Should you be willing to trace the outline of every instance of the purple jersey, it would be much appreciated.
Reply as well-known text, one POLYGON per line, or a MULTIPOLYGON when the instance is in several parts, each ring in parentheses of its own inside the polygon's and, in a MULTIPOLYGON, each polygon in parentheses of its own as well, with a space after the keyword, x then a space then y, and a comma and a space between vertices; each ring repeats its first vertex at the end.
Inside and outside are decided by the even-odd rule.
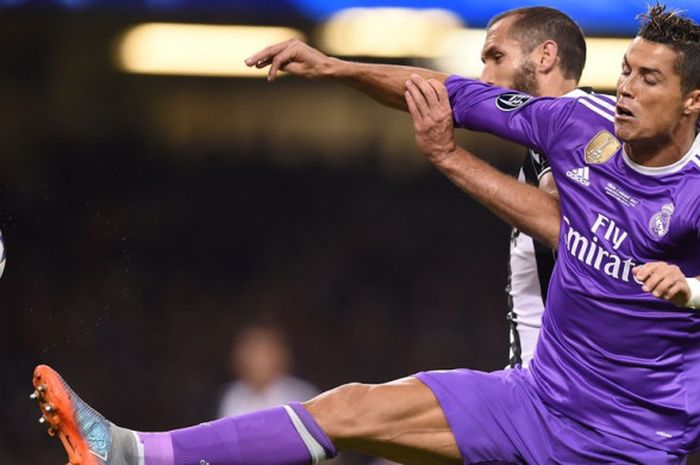
POLYGON ((686 453, 700 447, 700 313, 678 307, 642 291, 631 270, 636 265, 661 260, 678 265, 687 277, 700 275, 700 136, 683 159, 668 167, 650 168, 637 165, 622 151, 622 144, 614 135, 614 100, 598 95, 569 98, 533 98, 516 92, 453 76, 446 82, 457 126, 489 132, 547 154, 560 192, 562 218, 558 258, 549 288, 541 333, 531 370, 537 391, 547 404, 573 419, 606 432, 675 453, 686 453))

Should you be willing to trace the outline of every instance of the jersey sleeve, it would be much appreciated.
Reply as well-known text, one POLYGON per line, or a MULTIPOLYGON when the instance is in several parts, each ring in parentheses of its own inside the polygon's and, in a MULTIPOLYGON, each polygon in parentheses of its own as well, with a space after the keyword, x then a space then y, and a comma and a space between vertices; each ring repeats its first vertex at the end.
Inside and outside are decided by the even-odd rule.
POLYGON ((541 153, 551 154, 551 149, 557 139, 558 134, 573 110, 576 100, 572 98, 555 98, 545 97, 537 98, 510 90, 489 85, 480 81, 451 75, 445 82, 452 107, 455 126, 473 130, 487 132, 536 150, 541 153))

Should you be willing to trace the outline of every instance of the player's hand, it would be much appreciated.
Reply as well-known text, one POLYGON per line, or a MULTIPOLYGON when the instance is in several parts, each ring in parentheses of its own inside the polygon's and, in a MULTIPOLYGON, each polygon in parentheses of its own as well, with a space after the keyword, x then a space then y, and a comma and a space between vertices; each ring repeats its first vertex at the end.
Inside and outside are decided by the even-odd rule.
POLYGON ((269 66, 268 77, 268 81, 273 81, 277 75, 279 70, 285 71, 298 76, 308 78, 316 78, 321 77, 323 71, 331 61, 332 59, 323 53, 296 39, 291 39, 284 42, 272 45, 258 52, 245 60, 246 65, 250 67, 255 67, 259 69, 269 66))
POLYGON ((662 262, 652 262, 633 268, 632 272, 635 278, 642 283, 642 290, 650 293, 657 297, 671 302, 678 307, 685 307, 690 297, 690 289, 687 284, 685 276, 678 266, 662 262))
POLYGON ((432 162, 437 164, 454 153, 456 146, 454 139, 452 112, 447 91, 444 85, 435 79, 427 80, 417 75, 413 75, 406 83, 405 99, 413 121, 416 142, 419 148, 428 158, 432 162))

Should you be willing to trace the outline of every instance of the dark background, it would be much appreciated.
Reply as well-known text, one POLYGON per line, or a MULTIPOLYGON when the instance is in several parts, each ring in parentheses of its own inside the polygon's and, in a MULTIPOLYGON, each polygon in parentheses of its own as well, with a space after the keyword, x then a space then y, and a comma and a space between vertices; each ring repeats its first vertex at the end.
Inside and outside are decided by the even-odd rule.
POLYGON ((505 283, 509 229, 432 170, 414 147, 409 117, 333 84, 283 79, 271 86, 263 80, 134 76, 117 71, 110 60, 114 37, 131 19, 112 15, 10 12, 0 17, 0 132, 0 222, 7 249, 7 267, 0 284, 0 367, 0 464, 40 465, 65 463, 61 446, 38 424, 39 410, 30 400, 32 367, 42 362, 55 366, 84 398, 119 425, 145 430, 169 429, 212 418, 219 393, 227 377, 228 350, 234 332, 248 323, 265 320, 286 328, 297 358, 295 373, 326 389, 350 381, 381 382, 425 369, 466 366, 489 370, 506 365, 505 283))
MULTIPOLYGON (((169 429, 211 419, 227 372, 228 351, 234 332, 251 322, 272 322, 286 328, 297 360, 294 372, 325 389, 348 381, 381 382, 426 369, 461 367, 494 370, 507 364, 507 342, 505 285, 509 228, 433 171, 414 147, 409 116, 387 109, 336 84, 284 78, 272 85, 263 80, 138 76, 117 71, 112 58, 115 37, 127 26, 146 19, 183 19, 184 13, 71 12, 51 8, 7 10, 0 14, 0 222, 9 258, 0 286, 0 463, 4 465, 44 465, 65 463, 62 447, 37 422, 40 412, 30 399, 32 367, 42 362, 56 367, 84 398, 118 425, 141 430, 169 429)), ((484 136, 462 133, 460 141, 508 172, 516 171, 523 150, 484 136)), ((239 18, 230 13, 215 20, 236 22, 239 18)), ((310 27, 303 18, 291 18, 299 28, 310 27)), ((259 20, 252 12, 243 22, 259 20)))

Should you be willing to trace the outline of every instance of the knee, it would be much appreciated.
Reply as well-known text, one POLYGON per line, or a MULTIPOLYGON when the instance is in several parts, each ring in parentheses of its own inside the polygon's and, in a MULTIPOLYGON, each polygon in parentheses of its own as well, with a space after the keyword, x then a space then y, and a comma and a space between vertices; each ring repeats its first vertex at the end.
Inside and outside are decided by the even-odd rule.
POLYGON ((326 392, 305 403, 304 407, 310 412, 327 435, 334 441, 358 437, 363 435, 362 427, 373 423, 372 414, 378 410, 374 404, 372 392, 378 386, 359 383, 350 383, 326 392))

